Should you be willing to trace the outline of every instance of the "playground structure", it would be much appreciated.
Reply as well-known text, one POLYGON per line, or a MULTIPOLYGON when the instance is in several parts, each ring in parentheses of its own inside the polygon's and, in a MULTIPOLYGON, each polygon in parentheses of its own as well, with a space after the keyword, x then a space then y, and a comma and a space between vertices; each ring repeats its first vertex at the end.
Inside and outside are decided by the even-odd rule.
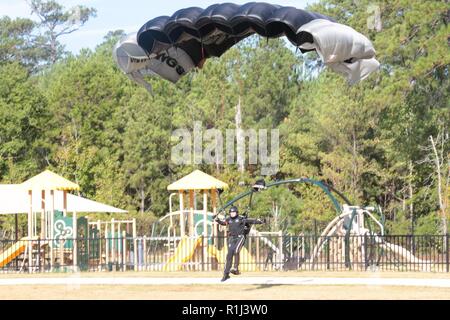
MULTIPOLYGON (((332 261, 337 261, 341 260, 345 261, 345 267, 355 270, 365 270, 368 268, 376 268, 384 251, 391 251, 394 259, 403 260, 407 263, 412 263, 420 267, 421 271, 430 271, 432 267, 431 264, 416 257, 408 250, 399 245, 392 244, 384 240, 384 226, 374 215, 375 207, 365 207, 351 206, 344 204, 342 212, 331 221, 321 234, 312 254, 311 261, 313 269, 325 245, 328 246, 327 250, 327 254, 333 256, 332 261), (354 263, 355 261, 364 262, 364 265, 354 263)), ((378 213, 382 216, 380 208, 378 213)))
MULTIPOLYGON (((70 191, 78 191, 80 187, 48 170, 19 185, 4 185, 0 187, 0 214, 14 214, 16 218, 16 241, 11 243, 8 247, 3 249, 0 255, 0 268, 16 263, 16 271, 48 271, 85 270, 93 265, 112 267, 117 265, 126 266, 126 261, 137 259, 136 246, 127 244, 130 238, 136 240, 136 220, 117 220, 113 219, 109 222, 100 221, 90 222, 88 217, 77 217, 78 212, 89 213, 93 212, 126 213, 127 211, 122 210, 68 193, 70 191), (17 220, 18 214, 27 214, 27 236, 18 240, 17 220)), ((128 264, 136 266, 137 262, 128 264)))
MULTIPOLYGON (((433 269, 433 264, 429 261, 419 259, 410 251, 398 244, 389 243, 385 239, 384 217, 381 208, 377 208, 382 221, 381 223, 374 215, 375 207, 367 207, 351 206, 349 201, 344 195, 334 188, 321 181, 305 178, 294 179, 274 182, 266 186, 265 182, 260 180, 252 189, 237 196, 225 204, 222 210, 247 197, 251 198, 248 206, 251 207, 253 195, 269 188, 283 185, 304 183, 318 187, 329 197, 336 211, 337 215, 327 226, 312 246, 306 251, 305 237, 302 236, 302 244, 297 244, 297 251, 302 253, 297 258, 297 268, 312 270, 317 269, 318 260, 324 260, 324 254, 327 261, 333 261, 339 265, 341 260, 346 270, 365 270, 378 267, 382 258, 394 260, 394 264, 406 263, 414 266, 421 271, 429 271, 433 269), (343 203, 342 207, 335 195, 341 199, 343 203)), ((283 252, 288 250, 283 240, 283 245, 279 245, 282 264, 288 261, 288 257, 284 258, 283 252)), ((320 266, 330 269, 329 262, 320 266)), ((292 254, 292 241, 290 247, 292 254)), ((285 237, 280 234, 280 238, 285 237)))

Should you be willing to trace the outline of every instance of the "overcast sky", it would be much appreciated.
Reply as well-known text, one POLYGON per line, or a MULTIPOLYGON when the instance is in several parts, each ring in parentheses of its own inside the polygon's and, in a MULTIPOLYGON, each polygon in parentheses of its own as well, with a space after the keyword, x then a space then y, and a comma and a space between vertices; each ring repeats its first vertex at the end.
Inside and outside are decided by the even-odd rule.
MULTIPOLYGON (((227 1, 213 0, 170 0, 166 1, 154 0, 59 0, 58 2, 68 9, 76 5, 82 5, 97 8, 97 17, 92 19, 81 29, 75 33, 61 38, 61 42, 66 45, 66 49, 74 53, 78 53, 81 48, 87 47, 93 49, 98 44, 102 42, 103 38, 109 31, 122 29, 128 33, 136 31, 149 20, 160 15, 171 15, 179 9, 192 6, 196 6, 205 8, 211 4, 227 1), (165 4, 155 4, 161 2, 165 4)), ((35 19, 30 15, 31 11, 25 0, 0 0, 0 16, 6 15, 13 18, 18 17, 27 17, 35 19)), ((289 6, 293 6, 302 9, 318 0, 269 0, 266 2, 289 6)), ((239 4, 250 2, 250 0, 231 0, 228 2, 233 2, 239 4)))

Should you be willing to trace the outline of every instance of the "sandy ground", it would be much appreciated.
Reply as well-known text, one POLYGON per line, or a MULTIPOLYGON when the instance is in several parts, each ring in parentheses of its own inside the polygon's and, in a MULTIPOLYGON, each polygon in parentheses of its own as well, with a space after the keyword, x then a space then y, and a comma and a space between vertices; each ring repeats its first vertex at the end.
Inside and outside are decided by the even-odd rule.
POLYGON ((244 300, 258 300, 262 299, 275 300, 322 300, 335 299, 342 300, 365 299, 381 299, 385 300, 412 299, 450 299, 450 288, 396 287, 340 286, 228 286, 202 286, 87 286, 78 287, 74 286, 13 286, 0 288, 0 299, 15 299, 38 300, 42 299, 75 300, 82 299, 95 300, 99 299, 118 300, 182 300, 186 299, 193 300, 205 299, 210 300, 229 300, 232 291, 235 299, 244 300))
MULTIPOLYGON (((192 300, 207 299, 218 300, 229 299, 232 292, 237 292, 236 299, 249 300, 267 299, 272 300, 322 300, 335 299, 342 300, 365 299, 384 299, 388 300, 407 299, 431 299, 450 300, 450 288, 409 287, 397 286, 341 285, 237 285, 223 285, 219 283, 215 285, 167 285, 163 286, 155 285, 115 285, 78 285, 74 284, 58 285, 26 285, 0 286, 0 299, 28 299, 32 300, 47 299, 75 300, 82 299, 96 300, 100 299, 123 300, 131 299, 142 300, 182 300, 187 299, 192 300)), ((245 278, 258 277, 281 277, 348 278, 365 278, 442 279, 450 279, 450 274, 442 273, 386 273, 332 272, 328 273, 314 272, 287 272, 283 273, 245 273, 245 278)), ((172 277, 183 278, 219 278, 220 274, 215 272, 207 273, 176 273, 118 272, 114 273, 51 274, 36 275, 10 275, 0 274, 0 279, 55 278, 61 277, 76 278, 145 278, 172 277)))

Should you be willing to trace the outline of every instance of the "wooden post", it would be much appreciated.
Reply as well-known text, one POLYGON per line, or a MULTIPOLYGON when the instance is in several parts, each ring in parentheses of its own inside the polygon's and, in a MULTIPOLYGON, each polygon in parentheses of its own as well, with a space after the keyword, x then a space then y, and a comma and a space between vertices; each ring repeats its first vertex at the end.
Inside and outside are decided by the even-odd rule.
POLYGON ((118 236, 118 249, 117 247, 118 252, 118 254, 117 252, 119 266, 121 266, 123 263, 122 259, 123 249, 122 243, 121 224, 122 223, 118 222, 118 227, 117 225, 118 232, 117 230, 118 236))
POLYGON ((33 233, 34 237, 37 237, 38 233, 37 232, 37 226, 38 220, 37 213, 35 212, 32 213, 33 217, 33 226, 34 228, 33 233))
MULTIPOLYGON (((111 223, 111 258, 112 261, 110 261, 114 264, 116 263, 115 252, 115 227, 114 218, 112 218, 111 223)), ((114 265, 113 268, 114 270, 114 265)))
POLYGON ((46 220, 45 215, 46 215, 45 196, 45 190, 42 190, 41 193, 41 234, 41 239, 45 239, 46 237, 46 220))
POLYGON ((146 252, 147 254, 146 245, 146 236, 144 236, 143 241, 143 260, 146 272, 147 271, 148 271, 147 255, 146 252))
POLYGON ((127 257, 126 240, 127 240, 126 235, 126 230, 122 231, 122 255, 123 253, 122 262, 122 271, 126 271, 127 261, 128 260, 127 257))
POLYGON ((193 237, 195 233, 194 230, 194 190, 189 190, 189 217, 188 222, 189 226, 188 228, 189 232, 189 236, 193 237))
POLYGON ((78 247, 77 238, 78 234, 77 229, 77 213, 75 212, 74 211, 72 216, 73 222, 73 245, 72 254, 73 270, 76 271, 77 271, 77 251, 78 247))
POLYGON ((67 192, 65 189, 63 192, 63 216, 66 217, 67 215, 67 192))
MULTIPOLYGON (((203 190, 203 220, 204 218, 203 225, 203 255, 204 259, 209 262, 207 246, 208 246, 208 238, 207 225, 208 227, 207 221, 208 217, 207 212, 208 208, 207 201, 207 190, 203 190)), ((209 264, 208 262, 206 271, 210 271, 210 263, 209 264)))
POLYGON ((260 237, 261 236, 257 235, 256 240, 256 261, 257 265, 259 264, 260 260, 260 237))
MULTIPOLYGON (((212 210, 214 217, 217 213, 217 208, 216 199, 217 194, 215 193, 218 191, 214 190, 211 190, 211 196, 212 210)), ((212 225, 213 227, 212 233, 213 239, 213 243, 211 244, 217 246, 218 244, 218 238, 217 240, 218 234, 218 224, 213 221, 212 225)))
POLYGON ((98 268, 96 268, 100 271, 101 270, 102 258, 102 252, 103 252, 101 236, 101 224, 99 219, 97 222, 98 238, 97 242, 98 241, 99 242, 98 247, 98 260, 99 258, 98 268))
POLYGON ((32 248, 33 228, 33 216, 32 195, 32 190, 28 190, 29 199, 29 203, 28 224, 28 257, 29 273, 33 272, 32 271, 33 264, 32 257, 32 248))
POLYGON ((138 269, 138 256, 137 239, 137 235, 136 220, 137 219, 133 218, 133 240, 134 258, 134 271, 137 271, 138 269))
POLYGON ((179 197, 180 213, 180 231, 181 237, 184 237, 185 235, 185 228, 184 209, 184 201, 183 193, 182 189, 179 193, 179 197))
POLYGON ((109 224, 105 223, 105 262, 107 270, 108 270, 109 266, 109 247, 108 230, 108 225, 109 224))
POLYGON ((18 232, 18 214, 15 214, 15 241, 16 243, 19 239, 18 232))
POLYGON ((53 268, 54 258, 53 254, 54 248, 54 214, 55 210, 54 201, 54 191, 50 189, 51 203, 50 223, 50 228, 49 233, 51 242, 50 249, 50 263, 51 271, 53 268))
MULTIPOLYGON (((16 214, 14 215, 15 221, 15 241, 17 244, 18 240, 18 214, 16 214)), ((15 267, 17 271, 18 269, 18 261, 19 260, 15 259, 15 267)))

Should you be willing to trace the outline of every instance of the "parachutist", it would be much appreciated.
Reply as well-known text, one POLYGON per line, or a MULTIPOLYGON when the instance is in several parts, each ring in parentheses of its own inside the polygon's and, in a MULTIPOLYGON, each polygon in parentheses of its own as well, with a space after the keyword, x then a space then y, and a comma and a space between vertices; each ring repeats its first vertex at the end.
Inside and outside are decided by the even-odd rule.
POLYGON ((240 275, 239 266, 239 256, 242 248, 253 224, 261 224, 265 223, 265 220, 257 219, 252 219, 239 215, 239 211, 237 207, 234 206, 230 208, 229 217, 224 220, 216 218, 215 220, 219 225, 228 226, 228 250, 224 272, 224 275, 221 282, 223 282, 229 279, 229 274, 240 275), (231 269, 234 257, 234 268, 231 269))

